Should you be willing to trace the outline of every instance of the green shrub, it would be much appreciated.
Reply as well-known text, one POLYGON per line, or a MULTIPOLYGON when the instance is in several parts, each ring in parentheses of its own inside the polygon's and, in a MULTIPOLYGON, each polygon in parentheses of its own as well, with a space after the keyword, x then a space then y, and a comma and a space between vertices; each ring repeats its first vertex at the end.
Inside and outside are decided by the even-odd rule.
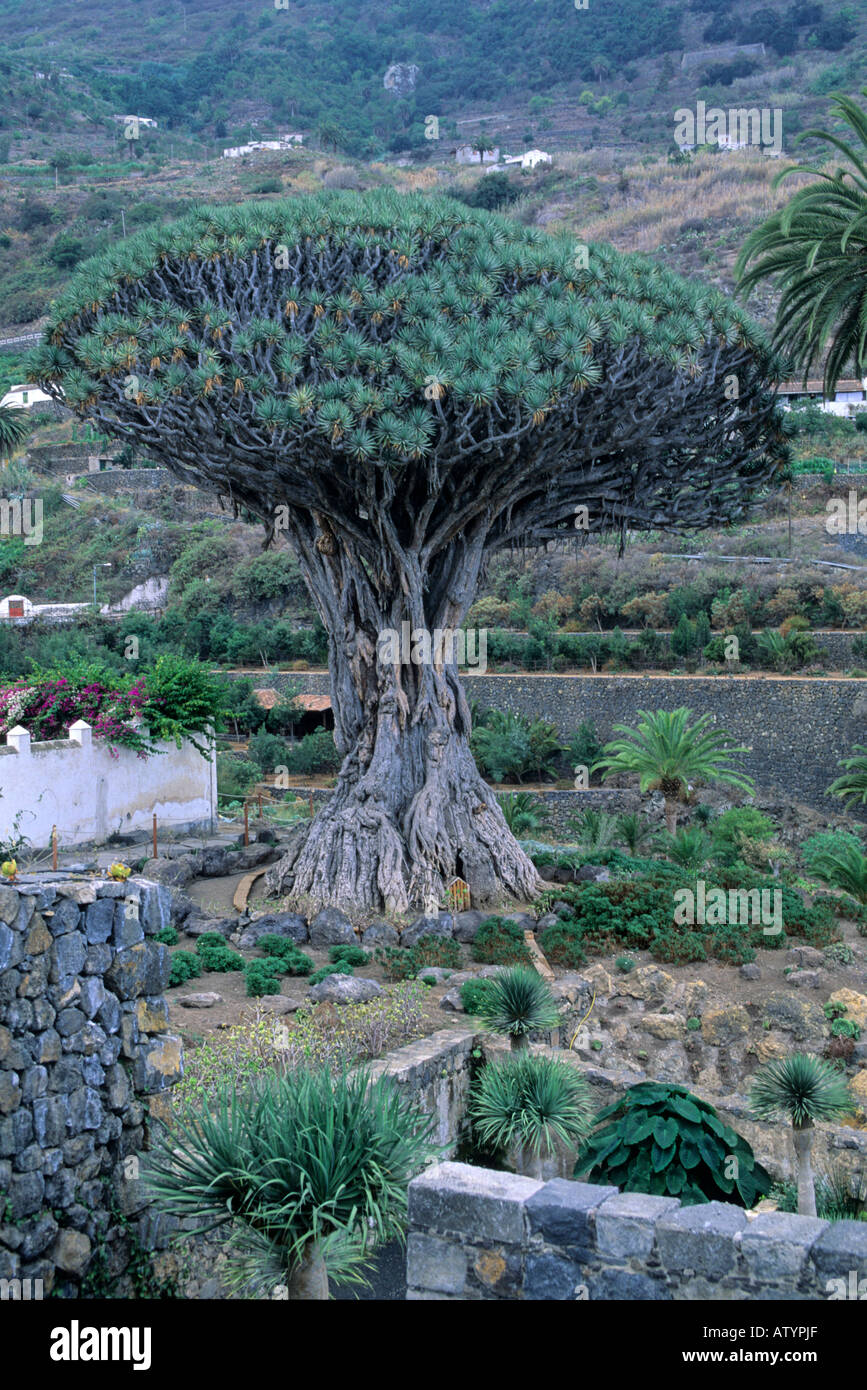
POLYGON ((486 1065, 472 1085, 468 1112, 479 1142, 498 1151, 515 1147, 533 1155, 550 1154, 557 1143, 580 1144, 592 1125, 592 1107, 586 1080, 574 1066, 559 1059, 519 1051, 511 1054, 501 1062, 486 1065))
POLYGON ((635 968, 636 964, 634 958, 627 956, 618 956, 615 961, 615 966, 624 973, 629 973, 635 968))
POLYGON ((255 959, 248 962, 244 970, 247 995, 253 997, 278 994, 281 992, 281 965, 279 961, 271 960, 255 959))
POLYGON ((510 1038, 512 1047, 516 1049, 527 1047, 530 1033, 546 1033, 559 1028, 560 1014, 549 985, 535 970, 524 967, 513 967, 489 981, 490 986, 482 1014, 485 1027, 510 1038))
POLYGON ((481 923, 472 945, 472 956, 475 961, 483 963, 510 965, 532 964, 531 956, 525 941, 523 931, 518 924, 498 916, 491 916, 481 923))
POLYGON ((234 799, 245 797, 262 777, 262 770, 260 766, 248 759, 239 757, 232 753, 224 752, 216 755, 218 792, 221 797, 234 799))
POLYGON ((630 1087, 623 1097, 597 1114, 597 1121, 609 1121, 593 1134, 581 1153, 575 1167, 575 1178, 586 1176, 592 1182, 616 1185, 620 1190, 678 1197, 684 1206, 719 1200, 750 1208, 771 1189, 772 1178, 756 1160, 748 1142, 720 1120, 713 1107, 681 1086, 649 1082, 630 1087))
POLYGON ((471 979, 463 982, 460 987, 460 995, 464 1010, 469 1015, 479 1015, 483 1013, 488 998, 490 981, 486 979, 471 979))
POLYGON ((346 975, 350 976, 354 974, 352 965, 345 962, 339 962, 339 963, 326 965, 313 972, 308 979, 311 986, 317 985, 326 978, 333 975, 338 974, 346 975))
POLYGON ((339 944, 331 947, 329 954, 329 961, 334 964, 344 962, 354 967, 359 967, 367 965, 371 958, 370 954, 357 945, 349 944, 339 944))
POLYGON ((544 929, 540 936, 540 945, 546 957, 551 963, 566 969, 575 969, 586 963, 587 955, 581 943, 581 932, 576 923, 564 922, 544 929))
POLYGON ((244 961, 240 954, 230 949, 222 936, 217 933, 205 933, 197 939, 196 953, 200 960, 203 971, 210 973, 226 973, 244 968, 244 961))
POLYGON ((152 940, 159 943, 169 946, 173 946, 177 944, 180 936, 173 926, 167 925, 154 934, 152 940))
POLYGON ((398 946, 376 947, 375 959, 382 967, 387 981, 405 981, 416 978, 425 967, 437 966, 453 970, 458 969, 461 964, 460 944, 452 939, 425 934, 410 948, 398 946))
POLYGON ((340 765, 340 756, 335 745, 332 731, 324 729, 318 729, 300 738, 298 742, 285 745, 283 763, 289 773, 307 775, 335 771, 340 765))
POLYGON ((269 933, 260 938, 257 944, 271 961, 281 963, 283 972, 295 976, 307 976, 314 970, 314 963, 311 957, 300 950, 296 943, 290 938, 281 937, 275 934, 269 933))
POLYGON ((171 964, 169 982, 169 987, 174 987, 185 983, 190 979, 200 975, 202 967, 200 960, 191 952, 186 950, 173 952, 171 959, 171 964))

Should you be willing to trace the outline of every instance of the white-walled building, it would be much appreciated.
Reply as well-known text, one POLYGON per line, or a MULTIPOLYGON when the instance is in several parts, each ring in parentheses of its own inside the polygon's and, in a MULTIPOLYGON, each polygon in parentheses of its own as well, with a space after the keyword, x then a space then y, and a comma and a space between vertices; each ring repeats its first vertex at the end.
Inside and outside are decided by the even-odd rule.
POLYGON ((28 383, 13 385, 0 401, 0 408, 21 409, 30 409, 37 405, 44 404, 53 405, 53 398, 46 393, 38 386, 28 383))
POLYGON ((222 157, 227 158, 237 158, 261 150, 282 150, 303 145, 304 135, 299 133, 286 133, 273 140, 257 140, 238 147, 230 147, 223 150, 222 157))
POLYGON ((519 164, 523 169, 531 169, 542 163, 552 164, 552 156, 545 151, 534 149, 517 156, 506 156, 503 162, 507 165, 519 164))
POLYGON ((783 382, 778 389, 780 403, 784 409, 807 404, 814 405, 825 413, 844 418, 853 417, 867 408, 867 379, 842 379, 838 381, 833 399, 825 397, 822 379, 810 379, 806 383, 793 381, 783 382))
POLYGON ((90 609, 91 605, 87 603, 57 603, 35 604, 25 596, 12 594, 0 600, 0 621, 24 624, 40 619, 56 622, 70 621, 83 612, 90 609))

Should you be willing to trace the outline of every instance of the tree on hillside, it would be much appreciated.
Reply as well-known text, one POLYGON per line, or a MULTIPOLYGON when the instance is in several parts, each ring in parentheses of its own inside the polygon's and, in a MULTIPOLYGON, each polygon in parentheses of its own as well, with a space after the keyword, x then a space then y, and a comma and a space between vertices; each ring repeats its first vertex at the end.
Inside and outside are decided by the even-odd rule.
POLYGON ((175 225, 149 228, 78 270, 59 300, 33 367, 40 381, 107 433, 136 442, 175 473, 262 517, 269 536, 285 534, 327 631, 337 747, 343 760, 334 795, 271 876, 278 890, 362 911, 431 906, 455 873, 466 879, 477 902, 534 894, 537 872, 508 830, 495 795, 479 776, 469 747, 470 713, 448 644, 418 665, 380 642, 384 634, 458 629, 488 558, 499 549, 589 531, 701 527, 734 521, 786 457, 772 386, 780 367, 763 339, 721 293, 684 282, 646 259, 574 243, 450 201, 387 191, 198 209, 175 225))
POLYGON ((819 170, 814 162, 790 167, 778 174, 773 186, 792 174, 812 173, 815 181, 796 192, 788 204, 770 217, 747 238, 736 266, 740 289, 745 295, 763 280, 772 279, 781 293, 774 333, 774 343, 804 375, 827 354, 824 376, 825 395, 833 396, 838 379, 849 369, 861 378, 867 371, 867 114, 854 98, 836 93, 831 113, 846 124, 858 143, 850 143, 841 135, 821 129, 808 129, 798 136, 797 144, 808 138, 818 139, 841 153, 849 165, 819 170))

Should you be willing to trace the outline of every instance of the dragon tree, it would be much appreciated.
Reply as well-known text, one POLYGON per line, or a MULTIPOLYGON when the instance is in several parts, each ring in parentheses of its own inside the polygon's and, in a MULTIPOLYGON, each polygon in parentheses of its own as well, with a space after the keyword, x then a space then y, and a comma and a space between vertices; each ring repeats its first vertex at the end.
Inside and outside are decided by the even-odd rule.
POLYGON ((540 883, 471 757, 469 708, 448 643, 426 664, 404 663, 380 644, 383 632, 458 630, 492 552, 591 531, 682 530, 735 522, 787 457, 773 394, 780 366, 766 340, 722 293, 684 281, 644 258, 544 233, 446 199, 387 193, 337 194, 197 210, 175 224, 148 229, 81 267, 56 302, 34 368, 38 381, 107 433, 134 443, 179 476, 262 518, 267 540, 288 539, 327 632, 336 742, 342 761, 334 795, 271 874, 274 885, 293 897, 368 912, 432 908, 452 875, 464 877, 477 904, 533 896, 540 883))

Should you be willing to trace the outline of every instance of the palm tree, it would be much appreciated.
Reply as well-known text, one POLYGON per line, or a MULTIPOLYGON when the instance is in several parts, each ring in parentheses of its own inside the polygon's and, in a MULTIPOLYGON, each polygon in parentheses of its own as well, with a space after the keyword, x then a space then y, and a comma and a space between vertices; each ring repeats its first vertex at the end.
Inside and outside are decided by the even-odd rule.
POLYGON ((705 713, 690 724, 692 710, 681 708, 674 711, 640 711, 637 730, 622 724, 614 726, 613 732, 624 736, 605 745, 601 758, 592 770, 605 769, 603 781, 618 773, 638 773, 641 792, 660 789, 665 799, 665 821, 668 832, 673 835, 676 831, 678 803, 686 803, 690 783, 699 780, 707 782, 719 781, 753 793, 754 785, 750 778, 726 765, 729 758, 749 751, 746 747, 734 745, 732 736, 725 731, 713 728, 711 716, 705 713))
POLYGON ((494 1032, 509 1036, 513 1050, 526 1049, 529 1045, 529 1034, 536 1032, 547 1032, 559 1028, 560 1016, 556 1002, 547 983, 532 969, 515 967, 488 981, 481 1016, 484 1026, 494 1032))
POLYGON ((518 1052, 496 1063, 486 1065, 470 1091, 469 1114, 479 1139, 484 1145, 511 1152, 517 1171, 527 1176, 542 1176, 543 1158, 554 1155, 557 1141, 577 1147, 586 1140, 593 1126, 593 1112, 586 1080, 574 1066, 555 1058, 518 1052))
POLYGON ((867 745, 854 745, 853 755, 848 758, 840 760, 838 765, 846 771, 827 788, 828 793, 854 803, 867 804, 867 745))
POLYGON ((172 1215, 200 1218, 202 1231, 221 1224, 229 1228, 229 1281, 266 1297, 279 1285, 287 1286, 290 1299, 327 1299, 329 1275, 338 1282, 360 1282, 359 1266, 369 1260, 370 1243, 403 1236, 408 1182, 434 1152, 430 1139, 432 1121, 387 1078, 372 1079, 365 1069, 334 1075, 325 1067, 269 1076, 255 1088, 239 1091, 224 1085, 211 1103, 200 1098, 188 1103, 158 1139, 142 1168, 158 1206, 172 1215))
POLYGON ((30 428, 30 423, 27 417, 26 411, 3 406, 0 410, 0 458, 10 458, 28 435, 30 428))
POLYGON ((830 1063, 814 1055, 797 1053, 786 1059, 769 1062, 755 1073, 751 1093, 752 1108, 757 1118, 768 1120, 784 1116, 791 1122, 798 1174, 798 1214, 808 1216, 817 1216, 814 1178, 811 1163, 811 1154, 814 1123, 830 1121, 850 1113, 854 1108, 844 1076, 830 1063))
POLYGON ((867 357, 867 115, 855 98, 835 92, 830 113, 844 122, 855 138, 856 145, 825 129, 808 129, 797 140, 812 138, 825 142, 841 153, 849 166, 823 170, 808 162, 781 171, 773 186, 792 174, 812 174, 815 181, 797 192, 786 206, 772 215, 747 238, 736 265, 740 292, 746 294, 763 279, 774 278, 781 293, 774 333, 774 344, 806 376, 811 365, 823 356, 829 341, 833 340, 825 365, 824 390, 830 396, 851 361, 858 376, 863 376, 867 357))

